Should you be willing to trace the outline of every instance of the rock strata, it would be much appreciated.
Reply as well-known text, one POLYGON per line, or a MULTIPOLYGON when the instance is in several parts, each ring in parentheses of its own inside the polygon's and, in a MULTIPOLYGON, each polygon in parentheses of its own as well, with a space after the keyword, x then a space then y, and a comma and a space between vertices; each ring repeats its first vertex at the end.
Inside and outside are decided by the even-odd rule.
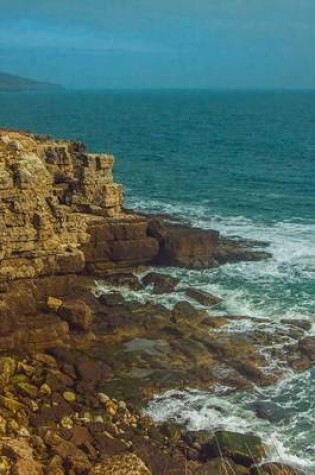
POLYGON ((123 187, 114 182, 112 172, 114 159, 111 155, 87 153, 84 146, 78 142, 52 139, 16 131, 0 129, 0 282, 3 289, 6 281, 24 278, 36 278, 40 276, 86 272, 101 275, 119 266, 128 268, 153 262, 162 265, 175 265, 196 268, 212 267, 222 263, 240 260, 254 260, 268 257, 268 253, 252 249, 255 243, 230 241, 221 238, 218 232, 202 230, 185 225, 180 225, 123 211, 123 187))

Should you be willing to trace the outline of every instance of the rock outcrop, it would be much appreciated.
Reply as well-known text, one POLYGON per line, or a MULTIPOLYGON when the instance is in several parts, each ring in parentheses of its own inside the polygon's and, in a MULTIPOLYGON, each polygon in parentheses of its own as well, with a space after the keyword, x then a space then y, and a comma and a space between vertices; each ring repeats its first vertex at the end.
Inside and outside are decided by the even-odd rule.
POLYGON ((110 263, 120 261, 126 264, 138 264, 152 259, 158 251, 158 243, 146 235, 147 220, 122 212, 123 193, 122 186, 114 182, 112 174, 113 157, 105 154, 87 154, 83 145, 75 142, 50 139, 20 132, 1 130, 0 137, 0 278, 7 280, 22 278, 32 278, 45 275, 76 273, 83 271, 87 262, 94 268, 100 267, 100 262, 105 262, 105 266, 110 267, 110 263), (82 249, 85 244, 86 257, 82 249))
POLYGON ((28 133, 9 130, 0 130, 0 282, 24 278, 35 278, 48 275, 79 273, 84 271, 98 275, 105 273, 118 266, 127 268, 149 263, 200 268, 209 267, 232 261, 265 259, 269 254, 252 249, 251 243, 230 241, 221 238, 219 232, 201 230, 185 225, 174 225, 163 220, 124 211, 122 186, 114 182, 112 172, 114 158, 110 155, 86 153, 85 146, 78 142, 52 139, 28 133))

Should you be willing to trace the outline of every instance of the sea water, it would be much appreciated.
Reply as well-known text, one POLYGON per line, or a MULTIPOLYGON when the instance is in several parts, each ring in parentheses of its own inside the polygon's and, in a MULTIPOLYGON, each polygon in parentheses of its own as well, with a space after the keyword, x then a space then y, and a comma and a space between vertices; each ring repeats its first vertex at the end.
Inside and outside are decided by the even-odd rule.
MULTIPOLYGON (((175 269, 163 270, 181 278, 178 295, 160 296, 161 302, 170 305, 181 297, 180 289, 189 284, 208 290, 225 298, 220 310, 224 314, 248 316, 229 328, 230 332, 248 332, 255 324, 255 317, 268 317, 275 325, 281 318, 308 319, 313 323, 311 334, 315 329, 315 92, 193 91, 71 91, 51 94, 0 94, 0 126, 13 127, 84 141, 91 151, 107 151, 116 155, 115 177, 125 185, 126 205, 137 210, 169 214, 203 228, 214 228, 229 236, 269 241, 273 258, 264 262, 228 264, 217 269, 198 271, 175 269)), ((175 418, 193 429, 214 429, 218 427, 257 432, 273 447, 269 457, 298 463, 311 474, 315 472, 315 370, 296 375, 288 370, 281 381, 271 387, 230 395, 229 388, 217 387, 207 391, 170 392, 155 398, 147 411, 157 419, 175 418), (258 419, 253 408, 262 405, 269 414, 268 419, 258 419)), ((136 298, 153 299, 147 290, 136 298)), ((270 359, 270 365, 281 365, 281 361, 270 359)))

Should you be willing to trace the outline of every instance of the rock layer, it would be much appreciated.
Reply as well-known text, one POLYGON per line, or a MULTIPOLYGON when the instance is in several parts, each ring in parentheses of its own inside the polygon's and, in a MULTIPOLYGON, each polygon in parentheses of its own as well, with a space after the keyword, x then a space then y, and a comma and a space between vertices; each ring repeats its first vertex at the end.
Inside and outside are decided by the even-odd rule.
POLYGON ((0 278, 8 280, 20 278, 31 278, 51 274, 76 273, 83 271, 86 261, 96 268, 103 260, 109 268, 110 262, 122 261, 129 264, 138 264, 152 259, 157 252, 157 242, 146 235, 147 220, 128 215, 122 211, 123 193, 122 186, 114 182, 112 175, 113 157, 105 154, 87 154, 83 145, 75 142, 50 139, 20 132, 1 130, 0 138, 0 278), (86 257, 82 250, 82 246, 90 241, 85 249, 86 257))

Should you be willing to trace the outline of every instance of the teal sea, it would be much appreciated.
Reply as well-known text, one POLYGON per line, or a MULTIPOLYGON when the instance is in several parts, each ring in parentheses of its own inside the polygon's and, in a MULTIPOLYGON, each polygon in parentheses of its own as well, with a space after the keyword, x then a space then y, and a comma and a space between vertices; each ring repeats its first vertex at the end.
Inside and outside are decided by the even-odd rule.
MULTIPOLYGON (((66 138, 81 140, 93 151, 108 151, 116 156, 115 179, 125 185, 126 205, 138 210, 170 214, 188 221, 195 226, 218 229, 224 234, 268 241, 274 258, 265 262, 230 264, 214 270, 200 271, 169 269, 170 273, 180 276, 183 282, 190 282, 225 298, 222 313, 270 318, 270 332, 281 318, 309 319, 313 324, 311 334, 315 332, 315 92, 289 92, 131 91, 92 92, 79 91, 48 94, 0 94, 0 127, 15 127, 66 138)), ((311 474, 315 474, 315 368, 298 376, 288 371, 285 378, 272 387, 231 395, 226 394, 223 387, 211 392, 186 391, 161 395, 154 400, 148 410, 156 419, 175 418, 185 422, 193 429, 224 427, 256 431, 275 448, 272 458, 283 458, 301 466, 311 474), (272 420, 259 419, 251 409, 256 403, 273 410, 272 420)), ((256 321, 245 319, 229 329, 233 332, 250 332, 256 321)), ((270 366, 283 364, 270 356, 270 366)))

